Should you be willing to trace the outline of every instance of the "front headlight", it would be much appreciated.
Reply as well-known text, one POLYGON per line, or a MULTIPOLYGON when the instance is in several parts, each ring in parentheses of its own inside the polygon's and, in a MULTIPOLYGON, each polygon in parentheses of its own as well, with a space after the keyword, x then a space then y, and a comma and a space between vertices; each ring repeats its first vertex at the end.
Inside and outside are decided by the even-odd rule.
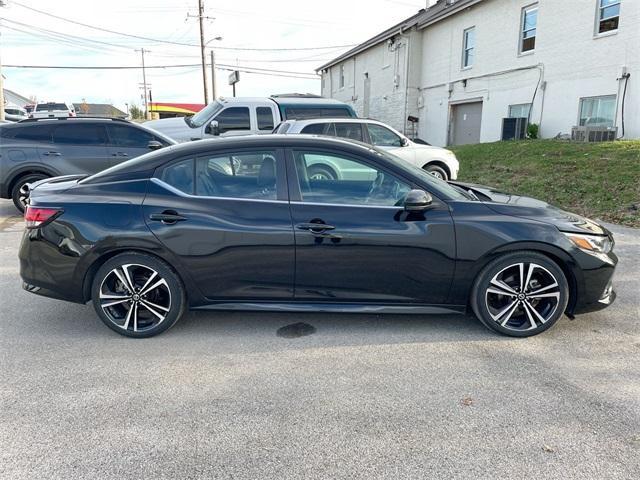
POLYGON ((571 240, 576 246, 587 253, 594 254, 606 254, 610 252, 612 248, 612 242, 608 236, 601 236, 580 234, 563 232, 565 236, 571 240))

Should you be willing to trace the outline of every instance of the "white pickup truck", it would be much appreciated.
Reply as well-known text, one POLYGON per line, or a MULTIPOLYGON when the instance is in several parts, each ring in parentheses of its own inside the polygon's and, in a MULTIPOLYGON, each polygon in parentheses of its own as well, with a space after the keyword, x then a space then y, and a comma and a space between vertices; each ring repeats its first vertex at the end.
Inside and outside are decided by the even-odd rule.
POLYGON ((146 126, 162 133, 178 142, 183 142, 208 138, 256 134, 270 134, 279 123, 288 119, 303 119, 323 117, 332 117, 355 118, 356 114, 352 107, 340 101, 313 96, 281 96, 275 95, 271 97, 248 97, 220 98, 207 106, 193 116, 161 119, 145 122, 146 126))

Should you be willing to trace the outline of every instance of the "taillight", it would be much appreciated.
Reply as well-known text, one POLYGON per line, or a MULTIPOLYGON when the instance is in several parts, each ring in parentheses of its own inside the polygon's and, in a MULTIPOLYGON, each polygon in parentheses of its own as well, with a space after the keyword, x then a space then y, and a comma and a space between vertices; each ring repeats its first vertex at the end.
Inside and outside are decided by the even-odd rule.
POLYGON ((62 213, 62 209, 52 208, 44 208, 31 206, 27 206, 24 217, 27 228, 37 228, 42 226, 51 221, 60 214, 62 213))

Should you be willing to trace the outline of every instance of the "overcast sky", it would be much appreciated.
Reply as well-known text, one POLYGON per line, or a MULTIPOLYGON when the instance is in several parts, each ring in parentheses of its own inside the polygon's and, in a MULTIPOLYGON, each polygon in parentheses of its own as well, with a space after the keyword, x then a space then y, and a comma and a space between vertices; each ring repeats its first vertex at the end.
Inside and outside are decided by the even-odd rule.
MULTIPOLYGON (((136 49, 144 48, 150 51, 146 56, 146 65, 198 64, 200 51, 197 46, 183 46, 153 41, 158 40, 196 45, 200 42, 197 18, 187 18, 187 14, 197 14, 197 0, 4 0, 8 5, 0 9, 1 22, 0 55, 3 65, 140 66, 141 58, 136 49), (30 10, 26 6, 67 19, 106 29, 151 38, 144 40, 91 29, 30 10)), ((210 42, 216 47, 217 64, 292 72, 306 78, 320 65, 343 52, 346 48, 288 51, 270 50, 357 44, 413 14, 425 6, 426 0, 236 0, 232 1, 205 0, 205 15, 216 18, 205 22, 205 40, 221 35, 223 40, 210 42), (234 50, 229 48, 245 48, 262 50, 234 50)), ((5 87, 25 96, 34 96, 41 101, 60 100, 111 103, 123 109, 126 102, 141 105, 142 69, 122 70, 47 70, 4 67, 5 87)), ((198 66, 168 69, 147 69, 147 81, 151 86, 154 101, 202 103, 203 99, 201 70, 198 66)), ((316 79, 283 77, 241 73, 241 80, 237 87, 237 96, 264 96, 275 93, 294 92, 320 93, 320 82, 316 79)), ((217 95, 231 96, 231 88, 227 82, 229 71, 217 70, 217 95)))

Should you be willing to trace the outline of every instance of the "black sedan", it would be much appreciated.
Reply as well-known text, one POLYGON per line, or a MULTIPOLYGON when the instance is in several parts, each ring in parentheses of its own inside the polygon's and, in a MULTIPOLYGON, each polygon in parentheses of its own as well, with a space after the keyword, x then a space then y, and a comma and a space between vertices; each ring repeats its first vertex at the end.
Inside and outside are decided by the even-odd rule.
POLYGON ((562 316, 604 308, 616 298, 611 281, 617 261, 610 232, 594 222, 530 198, 509 195, 482 186, 446 183, 375 147, 329 138, 275 135, 202 141, 165 148, 87 177, 59 177, 32 184, 24 234, 19 254, 24 288, 30 292, 78 303, 92 301, 101 320, 116 332, 133 337, 150 337, 173 326, 188 308, 329 312, 462 313, 471 310, 486 327, 503 334, 524 337, 544 332, 562 316), (309 169, 324 162, 339 166, 338 179, 310 179, 309 169))

